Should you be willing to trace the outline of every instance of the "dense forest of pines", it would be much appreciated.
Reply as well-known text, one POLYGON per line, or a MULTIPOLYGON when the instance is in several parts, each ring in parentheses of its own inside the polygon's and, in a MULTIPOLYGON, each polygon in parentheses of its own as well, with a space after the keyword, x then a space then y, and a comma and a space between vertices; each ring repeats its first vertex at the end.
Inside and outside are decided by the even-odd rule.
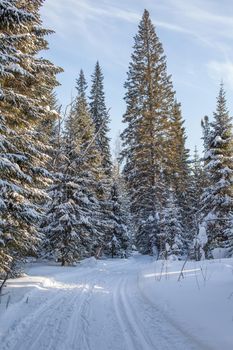
POLYGON ((30 256, 54 259, 64 265, 73 263, 85 257, 96 256, 127 257, 135 247, 143 254, 154 254, 157 258, 192 259, 211 258, 214 248, 224 248, 228 257, 233 255, 233 148, 232 119, 229 113, 223 84, 221 84, 215 111, 211 122, 207 116, 202 119, 204 155, 199 158, 197 150, 192 158, 186 146, 186 136, 180 104, 177 100, 171 79, 166 66, 166 57, 147 10, 145 10, 135 38, 125 89, 126 112, 123 117, 124 129, 121 135, 122 147, 117 157, 112 160, 109 142, 109 110, 105 103, 104 78, 102 69, 98 61, 94 67, 89 93, 83 70, 77 75, 76 96, 63 116, 54 90, 58 83, 55 76, 63 70, 46 59, 40 58, 38 53, 47 48, 46 35, 53 33, 43 27, 40 16, 40 10, 44 0, 25 1, 21 0, 0 0, 0 273, 12 273, 19 262, 30 256))

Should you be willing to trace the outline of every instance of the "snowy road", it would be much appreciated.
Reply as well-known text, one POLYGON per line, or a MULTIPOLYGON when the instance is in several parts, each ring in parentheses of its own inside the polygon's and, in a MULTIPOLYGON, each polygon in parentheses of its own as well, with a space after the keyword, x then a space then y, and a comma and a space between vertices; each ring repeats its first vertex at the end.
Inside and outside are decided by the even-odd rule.
POLYGON ((93 262, 93 266, 83 265, 77 267, 63 268, 56 266, 36 265, 28 269, 28 277, 15 280, 10 282, 9 287, 13 296, 10 305, 6 310, 1 304, 0 327, 0 350, 121 350, 206 350, 210 349, 188 334, 168 318, 165 313, 161 310, 146 297, 139 279, 140 273, 151 261, 149 257, 134 256, 128 260, 112 260, 93 262))

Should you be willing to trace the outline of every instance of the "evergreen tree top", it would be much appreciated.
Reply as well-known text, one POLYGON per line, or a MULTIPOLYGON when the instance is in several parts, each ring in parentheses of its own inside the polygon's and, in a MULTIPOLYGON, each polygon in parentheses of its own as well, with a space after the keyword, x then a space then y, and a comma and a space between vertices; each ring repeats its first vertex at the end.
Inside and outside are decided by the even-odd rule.
POLYGON ((83 70, 81 68, 80 72, 79 77, 77 80, 77 84, 76 88, 78 91, 78 97, 80 97, 84 99, 86 98, 87 83, 85 78, 83 70))
POLYGON ((152 104, 157 105, 156 110, 157 115, 161 111, 163 115, 167 115, 168 110, 174 97, 174 93, 170 75, 167 74, 167 70, 166 57, 161 43, 156 33, 155 28, 150 18, 149 12, 145 10, 138 27, 138 31, 134 38, 133 52, 131 56, 131 61, 129 65, 128 78, 124 85, 127 90, 125 98, 128 108, 123 121, 128 122, 128 115, 132 114, 132 106, 137 104, 137 112, 143 114, 143 110, 152 110, 152 104), (148 98, 143 98, 146 94, 148 98))
MULTIPOLYGON (((155 31, 155 27, 151 21, 149 11, 145 9, 141 20, 138 27, 138 32, 135 37, 135 44, 134 48, 137 49, 137 42, 143 39, 144 43, 144 45, 148 46, 157 44, 157 60, 160 55, 163 55, 163 49, 162 44, 161 44, 155 31)), ((134 56, 133 54, 132 57, 134 56)))
POLYGON ((91 77, 92 79, 92 83, 90 95, 90 105, 91 113, 93 116, 94 121, 98 123, 103 121, 102 120, 98 120, 104 118, 108 119, 106 106, 105 105, 105 97, 103 83, 104 78, 103 75, 102 70, 98 61, 97 60, 95 67, 94 72, 91 77))
POLYGON ((95 73, 93 74, 93 78, 95 76, 99 76, 103 77, 102 71, 98 60, 97 61, 95 67, 95 73))
POLYGON ((141 22, 140 21, 139 28, 142 24, 146 25, 144 24, 148 25, 148 27, 152 26, 154 29, 154 25, 153 25, 151 20, 150 18, 150 14, 148 10, 146 9, 144 9, 144 10, 141 22))
POLYGON ((214 129, 214 136, 221 135, 226 131, 226 129, 230 130, 232 127, 232 119, 229 115, 229 112, 227 108, 226 95, 223 83, 221 83, 219 93, 217 99, 217 105, 216 112, 214 112, 214 120, 212 124, 211 122, 211 125, 214 129))

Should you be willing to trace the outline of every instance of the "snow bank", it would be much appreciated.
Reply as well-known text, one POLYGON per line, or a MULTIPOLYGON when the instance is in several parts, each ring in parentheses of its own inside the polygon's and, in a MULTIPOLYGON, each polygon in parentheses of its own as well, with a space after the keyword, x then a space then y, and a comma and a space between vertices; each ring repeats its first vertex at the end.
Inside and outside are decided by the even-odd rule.
POLYGON ((94 257, 89 257, 91 258, 87 258, 81 261, 80 264, 83 267, 96 267, 97 263, 97 259, 94 257))
POLYGON ((160 261, 154 262, 145 270, 141 271, 138 284, 141 291, 145 298, 160 309, 173 324, 187 334, 200 340, 205 345, 204 349, 214 349, 233 350, 233 259, 224 259, 222 260, 216 260, 196 262, 192 261, 187 263, 182 274, 181 273, 183 262, 175 261, 170 261, 164 262, 160 261))

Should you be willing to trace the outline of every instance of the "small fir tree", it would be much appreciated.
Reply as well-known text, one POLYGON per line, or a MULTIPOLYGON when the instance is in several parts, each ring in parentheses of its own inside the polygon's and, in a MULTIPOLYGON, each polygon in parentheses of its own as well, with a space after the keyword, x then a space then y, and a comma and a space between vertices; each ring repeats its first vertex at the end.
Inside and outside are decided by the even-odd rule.
POLYGON ((99 230, 100 223, 101 211, 97 196, 98 184, 102 176, 101 163, 101 157, 96 146, 95 139, 95 129, 88 110, 88 106, 86 98, 86 92, 87 86, 83 71, 81 70, 77 84, 78 95, 74 105, 66 122, 64 141, 64 160, 61 166, 61 175, 58 184, 54 186, 60 193, 59 197, 56 193, 53 193, 51 205, 48 212, 52 214, 47 223, 44 230, 47 236, 47 241, 48 253, 56 252, 62 256, 62 261, 68 263, 74 262, 76 260, 95 253, 96 248, 103 244, 103 233, 99 230), (51 235, 51 225, 55 227, 54 234, 51 235), (54 218, 52 213, 56 213, 56 217, 54 218), (64 249, 62 248, 66 242, 64 249))
POLYGON ((107 245, 105 250, 107 254, 112 256, 112 259, 114 256, 123 257, 128 257, 130 249, 130 231, 128 213, 125 209, 124 200, 123 195, 121 191, 121 187, 119 182, 119 178, 115 177, 113 181, 111 193, 111 200, 110 198, 111 204, 111 229, 108 235, 108 239, 109 241, 107 245))
POLYGON ((182 221, 181 208, 180 210, 178 202, 175 198, 175 196, 172 190, 169 190, 168 192, 166 204, 163 209, 161 214, 160 225, 160 230, 159 237, 161 242, 160 245, 161 246, 160 253, 160 257, 167 259, 170 257, 172 258, 181 259, 184 255, 185 239, 184 235, 185 233, 182 221))
POLYGON ((232 119, 229 115, 226 105, 226 99, 223 84, 221 85, 217 101, 217 107, 213 121, 210 125, 211 128, 209 133, 208 142, 208 148, 205 154, 205 166, 204 168, 207 176, 208 182, 203 192, 202 199, 202 221, 206 227, 208 239, 208 243, 206 247, 207 251, 207 255, 211 256, 211 249, 218 247, 227 247, 230 242, 230 233, 232 230, 232 220, 231 222, 233 206, 233 159, 232 154, 233 148, 232 125, 232 119))

